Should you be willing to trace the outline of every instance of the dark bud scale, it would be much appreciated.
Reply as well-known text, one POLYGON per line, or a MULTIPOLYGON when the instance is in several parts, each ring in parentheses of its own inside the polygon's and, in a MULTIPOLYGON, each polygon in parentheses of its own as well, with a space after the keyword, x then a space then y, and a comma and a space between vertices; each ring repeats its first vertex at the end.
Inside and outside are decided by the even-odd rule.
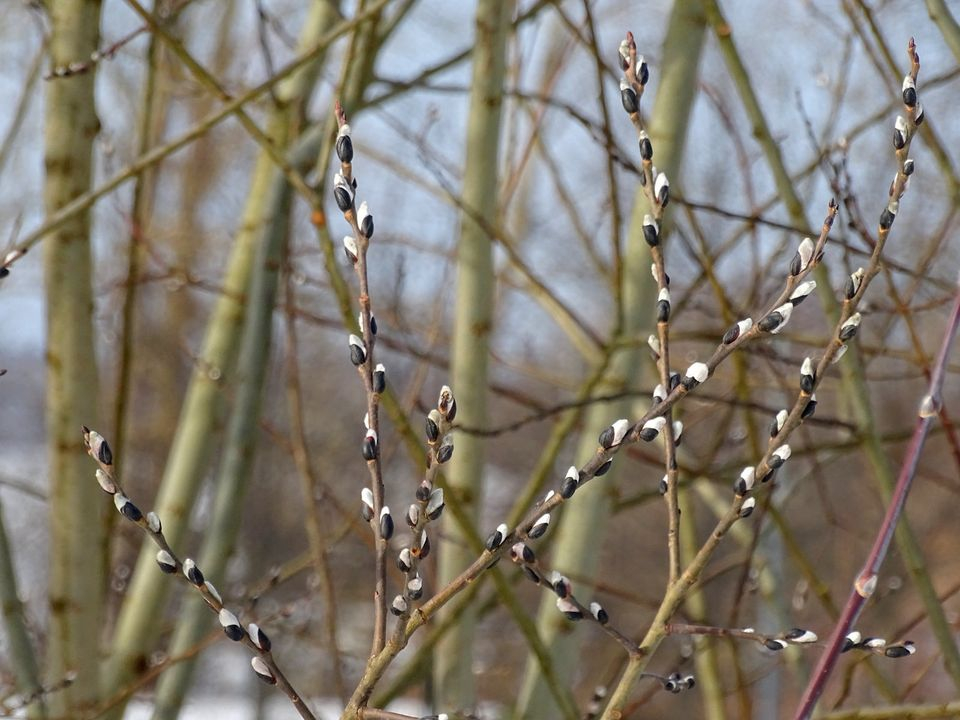
POLYGON ((250 624, 248 627, 248 632, 252 641, 261 650, 265 652, 270 652, 272 645, 270 638, 267 635, 257 624, 250 624))
POLYGON ((437 453, 437 461, 442 464, 447 462, 452 458, 454 447, 452 440, 442 444, 437 453))
POLYGON ((378 452, 378 448, 375 435, 370 431, 365 437, 362 446, 362 456, 368 462, 376 459, 378 452))
POLYGON ((656 247, 659 243, 659 230, 655 220, 650 215, 646 215, 643 222, 642 228, 645 240, 649 247, 656 247))
POLYGON ((643 160, 648 161, 652 160, 653 154, 653 148, 650 139, 644 134, 639 141, 639 145, 641 157, 643 160))
POLYGON ((388 507, 384 506, 381 510, 380 515, 380 535, 384 540, 388 540, 392 537, 394 530, 394 524, 392 516, 388 507))
POLYGON ((486 549, 491 552, 496 549, 501 545, 502 545, 507 535, 507 528, 505 524, 501 524, 496 530, 487 537, 485 544, 486 549))
POLYGON ((427 440, 432 443, 437 441, 439 437, 439 428, 436 422, 434 422, 429 416, 426 418, 425 427, 427 440))
POLYGON ((758 326, 761 331, 770 332, 778 327, 782 323, 783 318, 780 312, 773 311, 759 322, 758 326))
POLYGON ((892 225, 895 219, 895 215, 889 208, 885 208, 881 214, 879 222, 879 227, 884 230, 888 230, 892 225))
POLYGON ((658 300, 657 307, 656 319, 658 323, 664 323, 669 321, 671 308, 669 300, 658 300))
POLYGON ((377 394, 382 394, 385 389, 385 370, 383 364, 378 364, 373 374, 373 391, 377 394))
POLYGON ((353 198, 347 189, 341 186, 337 186, 334 190, 335 200, 340 211, 344 213, 352 209, 353 198))
POLYGON ((351 163, 353 158, 354 153, 351 139, 349 135, 342 135, 337 138, 336 145, 336 152, 340 161, 344 163, 351 163))
POLYGON ((183 562, 183 570, 185 575, 190 582, 198 587, 202 587, 204 584, 204 576, 193 560, 188 559, 183 562))

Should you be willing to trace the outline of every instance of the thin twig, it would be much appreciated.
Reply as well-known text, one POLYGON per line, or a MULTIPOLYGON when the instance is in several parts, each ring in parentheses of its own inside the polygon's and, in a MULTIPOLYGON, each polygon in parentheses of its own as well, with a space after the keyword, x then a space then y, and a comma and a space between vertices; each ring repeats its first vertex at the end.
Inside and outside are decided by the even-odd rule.
POLYGON ((863 570, 858 575, 839 620, 830 639, 828 647, 820 659, 805 690, 795 716, 799 720, 809 718, 843 647, 844 641, 876 587, 878 574, 912 485, 927 434, 940 406, 945 364, 960 323, 960 280, 958 289, 939 354, 934 363, 928 392, 921 402, 913 436, 908 446, 894 492, 863 570))

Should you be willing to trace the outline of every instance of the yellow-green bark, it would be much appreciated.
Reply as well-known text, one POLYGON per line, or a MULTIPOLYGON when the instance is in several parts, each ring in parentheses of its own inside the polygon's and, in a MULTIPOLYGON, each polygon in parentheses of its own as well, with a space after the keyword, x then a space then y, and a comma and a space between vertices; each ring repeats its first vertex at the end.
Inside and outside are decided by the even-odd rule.
MULTIPOLYGON (((270 202, 279 196, 270 189, 285 180, 265 150, 258 154, 245 207, 222 282, 223 289, 208 320, 206 335, 188 387, 155 506, 162 520, 167 541, 175 548, 181 546, 193 504, 206 471, 212 446, 211 438, 222 421, 224 385, 233 381, 246 309, 246 295, 260 236, 273 221, 276 209, 270 202)), ((161 612, 173 584, 156 567, 154 549, 146 544, 138 560, 131 585, 120 615, 104 682, 108 691, 116 691, 132 678, 151 650, 159 629, 154 620, 161 612)), ((303 98, 312 86, 316 71, 323 58, 321 53, 310 66, 297 72, 277 88, 281 102, 270 114, 266 130, 272 138, 284 138, 300 107, 295 101, 303 98)), ((318 26, 308 22, 305 32, 307 42, 315 41, 335 20, 333 7, 318 3, 319 12, 326 19, 318 26)))
MULTIPOLYGON (((51 536, 49 597, 50 605, 47 675, 54 683, 74 671, 77 679, 64 691, 49 698, 52 714, 74 718, 97 702, 99 689, 98 671, 104 565, 102 549, 104 504, 85 455, 80 426, 96 423, 98 413, 97 374, 94 346, 90 218, 88 212, 76 215, 48 238, 44 250, 47 326, 46 422, 49 466, 51 536)), ((48 216, 91 188, 93 146, 100 127, 94 102, 94 71, 48 83, 44 123, 45 186, 44 205, 48 216)), ((100 2, 96 0, 52 0, 48 5, 51 30, 49 44, 50 64, 55 67, 91 57, 99 42, 100 2)))
MULTIPOLYGON (((457 294, 451 357, 450 384, 458 399, 458 422, 474 427, 485 426, 489 341, 493 325, 494 285, 492 238, 476 218, 496 226, 498 219, 498 162, 507 36, 515 7, 512 0, 478 0, 476 16, 476 31, 464 170, 463 195, 464 208, 458 249, 457 294)), ((458 626, 439 643, 434 659, 435 698, 438 709, 449 711, 473 707, 474 689, 472 666, 476 609, 471 608, 461 616, 458 626)), ((474 520, 481 505, 485 442, 478 436, 458 435, 448 477, 449 503, 458 502, 474 520)), ((446 537, 438 560, 438 583, 448 583, 475 559, 456 524, 446 517, 442 525, 446 537)))

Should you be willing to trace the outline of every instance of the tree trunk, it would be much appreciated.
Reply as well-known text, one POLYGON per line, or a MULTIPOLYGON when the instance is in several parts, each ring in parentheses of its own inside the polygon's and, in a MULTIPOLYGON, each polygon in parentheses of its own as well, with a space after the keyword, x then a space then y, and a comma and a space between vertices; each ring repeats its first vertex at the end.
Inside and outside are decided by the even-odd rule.
MULTIPOLYGON (((489 342, 493 322, 494 284, 492 241, 487 224, 498 224, 498 163, 507 37, 515 8, 512 0, 480 0, 477 5, 476 30, 464 169, 463 194, 464 207, 458 251, 457 293, 451 355, 450 383, 457 398, 458 412, 457 421, 472 427, 483 427, 486 422, 486 399, 489 342)), ((435 703, 443 711, 472 708, 475 700, 472 667, 476 608, 469 608, 439 644, 434 657, 435 703)), ((458 435, 447 479, 450 501, 459 504, 475 522, 481 506, 485 443, 481 437, 458 435)), ((438 563, 438 585, 447 584, 476 558, 450 514, 442 521, 445 539, 438 563)))
MULTIPOLYGON (((47 351, 46 424, 49 458, 51 537, 49 600, 50 604, 48 678, 55 683, 73 671, 77 678, 67 689, 52 696, 49 703, 53 715, 76 718, 97 703, 99 695, 99 649, 104 578, 103 552, 105 507, 82 442, 81 424, 96 425, 98 417, 97 372, 93 336, 93 309, 89 211, 77 215, 48 237, 44 247, 47 323, 47 351)), ((44 196, 47 216, 91 188, 93 145, 99 129, 94 100, 95 67, 86 73, 51 81, 47 86, 44 133, 46 178, 44 196)), ((52 0, 48 5, 50 24, 50 58, 53 68, 88 59, 99 43, 100 2, 96 0, 52 0)))
MULTIPOLYGON (((156 502, 156 510, 163 522, 165 536, 173 548, 181 546, 195 499, 207 469, 211 440, 223 418, 222 386, 234 380, 246 309, 246 297, 260 237, 273 222, 277 209, 272 202, 281 196, 270 189, 286 181, 265 151, 261 151, 254 170, 246 205, 223 280, 223 288, 209 319, 202 349, 188 387, 156 502)), ((107 690, 115 691, 133 678, 146 659, 158 635, 159 624, 153 621, 161 613, 173 583, 156 569, 155 548, 145 543, 137 563, 127 597, 120 614, 105 682, 107 690)), ((321 54, 310 67, 295 74, 277 90, 282 103, 274 109, 268 120, 267 131, 272 138, 284 137, 299 107, 296 101, 306 97, 313 85, 316 69, 324 62, 321 54)), ((314 41, 332 23, 335 8, 324 3, 315 11, 326 19, 318 25, 308 21, 305 31, 305 42, 314 41)), ((110 717, 120 718, 123 707, 118 707, 110 717)))

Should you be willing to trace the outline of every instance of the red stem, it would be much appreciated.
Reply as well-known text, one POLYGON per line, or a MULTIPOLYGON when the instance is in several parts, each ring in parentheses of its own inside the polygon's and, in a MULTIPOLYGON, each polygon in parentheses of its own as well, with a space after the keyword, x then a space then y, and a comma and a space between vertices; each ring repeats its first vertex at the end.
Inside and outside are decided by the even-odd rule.
POLYGON ((836 664, 844 641, 876 586, 879 569, 885 557, 897 523, 902 512, 913 481, 927 434, 941 404, 941 393, 947 359, 960 324, 960 277, 950 318, 938 356, 932 369, 928 393, 921 406, 914 432, 907 450, 887 512, 863 569, 858 575, 842 613, 833 631, 826 650, 821 656, 802 697, 794 720, 806 720, 810 717, 832 671, 836 664))

